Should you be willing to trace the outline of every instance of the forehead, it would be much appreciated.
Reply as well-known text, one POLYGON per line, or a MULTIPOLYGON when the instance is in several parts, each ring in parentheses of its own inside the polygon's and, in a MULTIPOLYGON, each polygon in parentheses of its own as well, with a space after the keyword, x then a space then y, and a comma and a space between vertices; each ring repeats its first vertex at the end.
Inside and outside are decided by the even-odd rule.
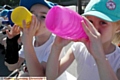
POLYGON ((100 20, 104 20, 95 16, 87 15, 85 16, 89 19, 93 19, 98 20, 96 19, 100 20))
POLYGON ((47 6, 40 4, 36 4, 32 6, 30 10, 32 12, 46 12, 47 13, 49 9, 47 6))
POLYGON ((105 21, 107 23, 114 25, 116 25, 116 22, 110 22, 102 19, 95 16, 87 15, 88 16, 84 16, 89 20, 92 20, 96 22, 99 21, 105 21))
POLYGON ((88 18, 87 19, 95 21, 104 21, 109 23, 113 23, 111 22, 109 22, 98 17, 90 15, 88 15, 84 17, 88 18))

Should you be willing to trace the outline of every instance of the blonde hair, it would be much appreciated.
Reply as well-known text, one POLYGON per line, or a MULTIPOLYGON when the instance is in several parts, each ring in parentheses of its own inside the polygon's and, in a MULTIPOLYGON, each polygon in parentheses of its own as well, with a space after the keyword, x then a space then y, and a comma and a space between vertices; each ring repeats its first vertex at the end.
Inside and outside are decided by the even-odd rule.
POLYGON ((120 20, 114 23, 118 24, 116 25, 120 25, 120 20))
MULTIPOLYGON (((114 44, 120 46, 120 31, 118 31, 115 35, 112 42, 114 44)), ((119 26, 120 28, 120 21, 116 21, 118 22, 114 22, 116 26, 119 26)))
POLYGON ((112 43, 116 45, 119 45, 120 43, 120 31, 116 33, 113 39, 112 43))

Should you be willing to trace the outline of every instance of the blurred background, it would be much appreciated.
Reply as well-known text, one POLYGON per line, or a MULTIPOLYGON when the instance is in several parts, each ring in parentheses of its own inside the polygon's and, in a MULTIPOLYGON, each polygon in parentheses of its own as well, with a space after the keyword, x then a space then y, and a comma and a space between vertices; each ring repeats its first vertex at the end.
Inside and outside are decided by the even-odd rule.
MULTIPOLYGON (((89 1, 90 0, 49 0, 47 1, 51 1, 59 4, 64 6, 68 6, 73 5, 78 6, 78 12, 81 14, 83 12, 84 8, 87 4, 89 1)), ((4 4, 12 6, 13 8, 19 5, 19 0, 0 0, 0 8, 2 8, 2 6, 6 5, 4 4)))

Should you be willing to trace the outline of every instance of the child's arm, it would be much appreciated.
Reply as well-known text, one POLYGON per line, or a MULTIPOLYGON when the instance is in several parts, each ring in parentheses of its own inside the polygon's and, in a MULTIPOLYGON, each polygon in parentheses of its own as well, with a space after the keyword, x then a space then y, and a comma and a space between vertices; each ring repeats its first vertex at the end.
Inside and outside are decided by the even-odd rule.
MULTIPOLYGON (((108 60, 104 59, 106 58, 101 58, 101 60, 96 60, 97 65, 98 67, 100 78, 102 80, 118 80, 114 72, 113 71, 113 70, 110 65, 108 60)), ((118 75, 120 75, 119 73, 118 75)), ((119 80, 120 80, 120 79, 119 78, 119 80)))
POLYGON ((85 31, 89 38, 89 41, 85 42, 85 44, 87 47, 87 48, 95 60, 98 67, 99 74, 100 78, 100 80, 118 80, 109 63, 107 59, 106 61, 105 54, 103 48, 102 42, 101 39, 101 35, 89 21, 85 18, 86 22, 87 23, 82 22, 83 27, 85 31))
POLYGON ((27 68, 30 76, 36 77, 41 76, 39 77, 43 76, 41 77, 45 76, 44 69, 42 63, 39 63, 39 62, 35 53, 35 51, 32 43, 29 43, 29 39, 28 42, 27 40, 25 44, 22 45, 26 45, 24 47, 25 57, 27 68))
POLYGON ((8 68, 11 72, 12 71, 18 68, 20 68, 21 65, 24 61, 24 59, 19 57, 19 53, 18 55, 19 50, 20 46, 19 48, 18 40, 20 37, 20 30, 18 26, 14 25, 11 29, 9 33, 8 29, 6 32, 7 34, 6 44, 7 44, 6 48, 5 59, 5 64, 8 68))
POLYGON ((47 67, 46 71, 46 75, 48 80, 54 80, 66 70, 73 61, 74 60, 74 56, 71 49, 69 49, 65 56, 60 60, 59 61, 59 56, 61 51, 63 47, 61 45, 67 44, 65 42, 60 40, 61 41, 56 44, 56 40, 54 43, 52 47, 52 49, 50 55, 48 59, 47 67))
POLYGON ((43 65, 40 63, 39 63, 36 53, 34 49, 33 42, 33 38, 36 34, 37 30, 38 31, 40 24, 40 23, 34 15, 32 17, 32 21, 29 28, 28 29, 25 21, 23 21, 23 30, 22 41, 24 48, 25 58, 28 71, 30 76, 36 77, 41 76, 45 76, 43 65))

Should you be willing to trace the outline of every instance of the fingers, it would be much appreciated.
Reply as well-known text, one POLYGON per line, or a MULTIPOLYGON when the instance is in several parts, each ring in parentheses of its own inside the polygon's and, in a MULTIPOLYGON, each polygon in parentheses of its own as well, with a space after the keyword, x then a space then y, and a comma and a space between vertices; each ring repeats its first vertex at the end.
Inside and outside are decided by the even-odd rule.
POLYGON ((32 15, 32 21, 30 23, 30 27, 29 28, 27 27, 28 25, 25 21, 24 19, 23 24, 23 33, 27 33, 32 35, 30 36, 34 36, 37 32, 40 26, 40 23, 37 19, 35 15, 32 15))
POLYGON ((85 25, 86 25, 93 34, 97 34, 98 31, 97 31, 95 27, 87 18, 83 16, 84 18, 85 25))
POLYGON ((40 23, 36 17, 36 16, 33 15, 33 20, 32 29, 33 27, 32 31, 34 29, 36 31, 39 29, 40 23))
POLYGON ((29 30, 33 30, 34 28, 35 21, 35 17, 36 16, 32 15, 32 20, 29 28, 31 29, 29 30))
POLYGON ((33 15, 32 18, 31 27, 30 25, 30 30, 34 32, 34 34, 37 32, 40 27, 40 23, 36 17, 36 16, 33 15))
POLYGON ((36 28, 37 32, 40 27, 41 26, 39 21, 36 17, 36 28))
POLYGON ((23 29, 27 28, 27 24, 25 20, 24 19, 22 23, 23 29))
POLYGON ((13 28, 13 32, 14 31, 17 33, 21 32, 20 31, 20 26, 19 28, 16 24, 13 28))
POLYGON ((9 31, 10 30, 6 29, 6 34, 9 35, 9 31))
POLYGON ((89 37, 89 38, 93 37, 97 37, 101 35, 100 34, 93 24, 85 17, 84 16, 84 21, 82 21, 82 24, 84 29, 86 33, 89 37))
MULTIPOLYGON (((35 16, 33 14, 32 16, 32 20, 30 24, 29 30, 33 30, 36 29, 37 20, 35 16)), ((28 24, 24 21, 22 22, 24 23, 23 25, 24 29, 25 27, 26 29, 28 24)))
POLYGON ((12 27, 12 26, 9 25, 7 26, 10 31, 12 27))
POLYGON ((86 22, 82 21, 81 20, 82 26, 84 30, 88 36, 89 38, 90 34, 92 34, 91 30, 89 28, 85 23, 86 22))
POLYGON ((8 37, 8 38, 12 38, 17 35, 21 33, 20 32, 19 27, 18 28, 15 24, 12 28, 11 26, 11 30, 7 29, 6 32, 6 33, 8 37))
POLYGON ((6 31, 7 36, 9 39, 13 38, 12 34, 10 33, 8 29, 6 31))

